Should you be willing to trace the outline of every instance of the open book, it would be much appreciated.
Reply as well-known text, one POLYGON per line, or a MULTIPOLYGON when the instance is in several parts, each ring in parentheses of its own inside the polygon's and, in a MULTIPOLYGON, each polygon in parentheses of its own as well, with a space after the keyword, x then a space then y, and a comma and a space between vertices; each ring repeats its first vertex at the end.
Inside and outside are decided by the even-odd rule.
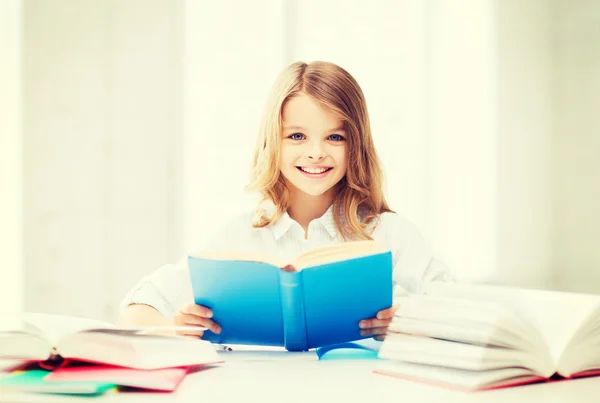
POLYGON ((139 369, 154 369, 197 365, 221 362, 214 348, 209 342, 176 336, 149 334, 143 334, 135 330, 120 329, 108 323, 94 320, 67 316, 33 313, 25 313, 23 327, 12 331, 0 331, 0 359, 13 359, 46 362, 51 365, 62 360, 70 360, 106 364, 139 369))
POLYGON ((206 331, 203 338, 218 343, 282 346, 289 350, 302 350, 361 339, 358 321, 374 317, 379 310, 390 307, 392 303, 392 253, 373 241, 356 241, 332 245, 307 252, 290 261, 254 253, 222 252, 206 252, 196 256, 190 256, 188 262, 195 303, 212 308, 214 320, 221 325, 222 331, 219 335, 206 331))
POLYGON ((314 249, 301 254, 290 261, 281 258, 277 256, 257 252, 237 251, 204 251, 197 256, 201 258, 215 260, 256 262, 268 264, 277 268, 283 268, 287 271, 299 271, 306 268, 321 266, 331 263, 353 259, 387 252, 388 251, 375 241, 365 240, 367 241, 355 241, 336 244, 314 249))
POLYGON ((390 326, 379 356, 388 359, 376 372, 466 390, 479 390, 510 386, 557 378, 572 378, 600 374, 600 295, 582 294, 492 286, 444 283, 430 283, 424 295, 414 295, 404 298, 390 326))

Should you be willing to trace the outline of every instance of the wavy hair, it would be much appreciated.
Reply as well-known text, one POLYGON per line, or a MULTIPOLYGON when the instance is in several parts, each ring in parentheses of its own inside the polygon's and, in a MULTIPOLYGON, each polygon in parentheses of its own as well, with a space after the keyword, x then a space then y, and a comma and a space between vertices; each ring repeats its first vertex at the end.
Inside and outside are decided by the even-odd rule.
POLYGON ((302 62, 294 62, 282 71, 274 84, 268 99, 259 130, 258 142, 253 161, 252 180, 246 189, 261 192, 264 201, 271 201, 274 205, 276 210, 269 212, 260 203, 252 226, 260 229, 278 220, 289 207, 289 192, 279 166, 281 135, 283 126, 282 111, 286 101, 301 93, 311 96, 325 109, 339 116, 343 122, 347 137, 348 166, 346 174, 336 186, 336 195, 333 205, 333 217, 337 230, 345 240, 356 239, 372 239, 370 235, 377 222, 378 215, 385 212, 392 212, 386 203, 383 191, 383 175, 380 162, 373 143, 368 113, 363 92, 354 78, 344 69, 332 63, 317 61, 309 64, 302 62))

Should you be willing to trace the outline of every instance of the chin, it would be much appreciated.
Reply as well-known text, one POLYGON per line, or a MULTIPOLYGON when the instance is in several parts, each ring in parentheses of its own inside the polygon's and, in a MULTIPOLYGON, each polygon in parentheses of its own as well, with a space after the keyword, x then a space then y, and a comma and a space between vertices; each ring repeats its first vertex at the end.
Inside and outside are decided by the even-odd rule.
POLYGON ((321 187, 320 188, 310 187, 297 187, 296 185, 296 189, 310 196, 317 197, 322 196, 326 194, 331 191, 334 187, 335 186, 325 188, 321 187))
POLYGON ((304 193, 310 196, 317 197, 325 195, 329 189, 322 191, 310 191, 302 189, 298 189, 300 190, 304 193))

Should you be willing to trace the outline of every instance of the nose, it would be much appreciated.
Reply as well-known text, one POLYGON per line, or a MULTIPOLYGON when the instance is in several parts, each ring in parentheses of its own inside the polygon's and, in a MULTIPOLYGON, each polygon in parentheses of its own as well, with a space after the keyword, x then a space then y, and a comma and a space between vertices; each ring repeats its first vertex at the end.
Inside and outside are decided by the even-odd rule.
POLYGON ((309 146, 307 154, 308 159, 315 161, 319 161, 323 159, 325 155, 325 153, 323 145, 320 141, 313 141, 309 146))

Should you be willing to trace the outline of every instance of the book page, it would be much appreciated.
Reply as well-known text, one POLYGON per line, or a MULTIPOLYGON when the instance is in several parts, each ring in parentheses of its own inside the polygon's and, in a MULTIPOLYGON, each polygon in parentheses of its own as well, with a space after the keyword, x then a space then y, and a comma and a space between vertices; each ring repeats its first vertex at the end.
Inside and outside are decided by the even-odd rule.
POLYGON ((287 266, 289 262, 276 256, 258 252, 244 251, 238 251, 234 250, 228 251, 207 250, 191 256, 194 257, 204 259, 227 261, 237 261, 252 262, 265 263, 280 268, 287 266))
POLYGON ((25 332, 16 331, 12 332, 4 332, 0 333, 0 361, 3 361, 7 359, 30 360, 44 360, 48 358, 51 352, 51 347, 45 339, 35 334, 25 332))
POLYGON ((563 352, 571 339, 582 325, 600 306, 600 296, 589 294, 581 294, 552 291, 481 285, 432 283, 426 291, 435 295, 455 296, 461 298, 499 301, 511 307, 517 315, 538 329, 547 346, 554 365, 557 366, 563 352))
POLYGON ((507 348, 488 346, 482 346, 420 336, 391 333, 387 335, 379 354, 380 357, 400 361, 478 371, 521 366, 527 368, 536 373, 547 377, 556 372, 547 361, 541 360, 530 352, 507 348))
POLYGON ((354 241, 331 245, 324 247, 311 250, 302 254, 292 261, 292 265, 298 269, 317 266, 338 261, 348 260, 354 258, 362 257, 387 252, 387 249, 375 241, 367 240, 362 241, 354 241))
POLYGON ((179 336, 127 334, 104 332, 80 332, 63 337, 58 345, 58 350, 64 358, 141 369, 153 369, 216 363, 221 361, 213 345, 209 341, 179 336))
POLYGON ((276 256, 266 254, 258 252, 233 250, 229 251, 218 250, 208 251, 202 251, 201 253, 191 256, 205 259, 229 261, 237 261, 260 262, 272 265, 279 268, 288 268, 288 271, 298 271, 304 268, 322 265, 328 263, 387 252, 387 249, 382 246, 377 242, 369 240, 359 241, 344 242, 317 248, 301 254, 290 262, 276 256))
POLYGON ((426 295, 414 294, 403 299, 391 324, 395 326, 401 321, 413 319, 412 332, 416 334, 429 335, 422 332, 427 328, 439 337, 447 337, 451 340, 458 340, 451 337, 462 337, 474 343, 483 344, 494 343, 536 353, 540 357, 546 357, 550 361, 545 343, 537 329, 514 313, 513 309, 503 304, 493 301, 486 301, 435 295, 426 295), (442 331, 441 326, 446 326, 446 331, 442 331), (455 332, 449 329, 456 328, 455 332), (449 335, 448 330, 454 335, 449 335))
POLYGON ((61 338, 69 334, 75 333, 90 329, 113 329, 117 326, 106 322, 85 318, 53 314, 33 313, 27 312, 23 314, 23 319, 25 323, 25 330, 29 329, 29 332, 34 333, 41 336, 51 345, 55 346, 61 338))
POLYGON ((472 391, 492 386, 503 383, 508 384, 512 383, 516 384, 529 380, 534 380, 539 378, 534 372, 528 369, 519 367, 514 367, 495 369, 480 371, 472 371, 455 368, 444 367, 397 361, 384 361, 376 367, 375 372, 419 381, 434 385, 467 390, 472 391))

